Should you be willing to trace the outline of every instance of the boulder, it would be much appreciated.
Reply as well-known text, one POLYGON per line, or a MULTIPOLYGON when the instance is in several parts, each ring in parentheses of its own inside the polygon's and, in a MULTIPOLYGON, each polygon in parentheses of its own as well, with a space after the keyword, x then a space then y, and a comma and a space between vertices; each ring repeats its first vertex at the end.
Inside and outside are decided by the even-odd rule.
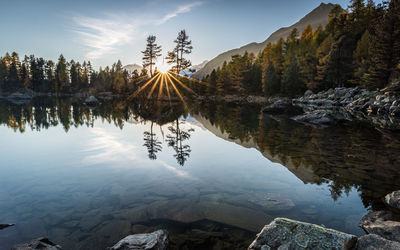
POLYGON ((395 81, 397 82, 393 82, 392 84, 385 88, 380 91, 384 93, 387 92, 395 92, 400 91, 400 81, 395 81))
POLYGON ((400 222, 398 221, 399 217, 391 212, 389 211, 375 211, 367 214, 363 217, 360 223, 360 227, 362 227, 367 233, 371 234, 375 234, 380 236, 389 240, 400 241, 400 222))
POLYGON ((85 99, 84 104, 88 105, 89 106, 97 106, 95 105, 99 104, 99 102, 97 98, 93 96, 89 96, 89 97, 85 99))
POLYGON ((400 209, 400 189, 399 191, 395 191, 385 196, 385 200, 386 204, 396 209, 400 209))
POLYGON ((16 93, 13 93, 8 96, 7 95, 7 99, 12 100, 28 100, 32 99, 32 96, 26 93, 14 92, 16 93))
POLYGON ((296 116, 292 118, 293 120, 314 126, 321 127, 334 124, 341 120, 344 120, 349 119, 340 113, 327 110, 315 110, 317 111, 308 112, 302 115, 296 116))
POLYGON ((264 113, 273 114, 277 114, 285 112, 288 106, 288 102, 282 99, 280 99, 270 105, 266 107, 262 110, 264 113))
POLYGON ((398 242, 388 240, 379 236, 380 235, 373 234, 369 234, 359 238, 356 245, 356 250, 396 250, 400 249, 400 243, 398 242))
POLYGON ((307 90, 304 94, 305 98, 306 97, 310 96, 314 94, 311 90, 307 90))
POLYGON ((16 224, 0 224, 0 230, 4 229, 8 227, 14 226, 16 224))
POLYGON ((49 239, 45 238, 37 238, 39 239, 32 240, 32 241, 28 243, 15 245, 15 246, 10 249, 13 250, 33 250, 37 249, 44 250, 58 250, 62 249, 62 247, 50 241, 49 239))
POLYGON ((264 250, 269 249, 351 249, 355 244, 357 240, 356 236, 337 231, 332 229, 328 229, 317 225, 297 221, 284 218, 277 218, 264 227, 253 242, 248 249, 251 250, 260 249, 264 250))
POLYGON ((163 250, 167 249, 168 241, 168 232, 165 230, 159 230, 152 233, 142 234, 136 234, 127 236, 112 247, 107 249, 112 250, 163 250))

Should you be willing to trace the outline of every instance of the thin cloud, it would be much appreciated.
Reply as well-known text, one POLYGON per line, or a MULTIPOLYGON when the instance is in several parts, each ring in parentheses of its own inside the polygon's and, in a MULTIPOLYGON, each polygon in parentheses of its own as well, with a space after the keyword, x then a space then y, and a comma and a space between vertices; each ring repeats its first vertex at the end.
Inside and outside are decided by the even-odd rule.
POLYGON ((158 21, 158 25, 162 24, 175 17, 179 15, 180 14, 186 13, 190 11, 194 8, 198 6, 204 5, 203 4, 203 2, 199 2, 201 1, 197 2, 193 2, 193 3, 181 6, 175 11, 166 15, 161 19, 158 21))
POLYGON ((150 18, 134 19, 126 14, 114 15, 108 15, 104 18, 94 18, 82 16, 76 16, 72 18, 76 28, 72 30, 79 35, 79 41, 89 49, 85 56, 88 59, 98 59, 107 54, 118 52, 118 47, 129 43, 141 36, 143 28, 147 26, 161 25, 181 14, 189 12, 194 8, 203 4, 203 2, 198 1, 189 4, 180 6, 174 11, 165 15, 161 18, 150 18))

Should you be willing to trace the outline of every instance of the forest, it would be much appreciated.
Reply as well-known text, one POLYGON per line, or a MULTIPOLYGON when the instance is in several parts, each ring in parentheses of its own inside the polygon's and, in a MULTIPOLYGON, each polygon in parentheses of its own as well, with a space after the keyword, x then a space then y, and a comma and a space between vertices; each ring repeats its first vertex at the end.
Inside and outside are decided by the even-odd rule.
MULTIPOLYGON (((200 95, 230 94, 243 95, 287 96, 297 96, 303 94, 306 90, 321 91, 329 88, 359 86, 370 89, 383 88, 394 81, 400 79, 400 0, 393 0, 376 5, 372 0, 351 0, 347 9, 342 9, 338 4, 332 9, 326 27, 315 27, 307 26, 301 34, 295 28, 288 37, 273 44, 268 44, 264 50, 257 55, 247 53, 233 56, 231 62, 226 62, 202 80, 204 84, 198 84, 188 78, 183 78, 183 82, 200 95)), ((119 60, 111 66, 94 70, 90 62, 79 63, 73 60, 69 61, 61 54, 57 62, 33 56, 26 56, 21 60, 16 52, 6 54, 0 58, 0 92, 10 92, 25 90, 44 93, 75 93, 92 91, 96 92, 107 91, 119 94, 131 93, 143 86, 154 74, 153 69, 156 59, 160 56, 161 47, 155 43, 156 37, 149 35, 143 59, 144 70, 128 73, 119 60)), ((183 29, 175 41, 176 47, 172 52, 168 52, 167 62, 171 64, 172 70, 182 74, 182 70, 190 68, 191 62, 182 56, 191 53, 192 45, 183 29)))
POLYGON ((268 46, 258 55, 248 54, 233 56, 231 61, 210 73, 204 80, 211 85, 210 91, 216 88, 218 92, 235 94, 246 93, 256 94, 261 92, 267 96, 277 95, 286 96, 294 96, 303 94, 305 90, 319 91, 336 87, 342 87, 359 86, 370 89, 382 88, 394 81, 400 79, 400 0, 393 0, 376 5, 373 1, 351 0, 348 9, 344 10, 338 4, 330 11, 329 22, 325 27, 318 27, 313 30, 311 26, 306 27, 302 33, 295 28, 288 37, 268 46))

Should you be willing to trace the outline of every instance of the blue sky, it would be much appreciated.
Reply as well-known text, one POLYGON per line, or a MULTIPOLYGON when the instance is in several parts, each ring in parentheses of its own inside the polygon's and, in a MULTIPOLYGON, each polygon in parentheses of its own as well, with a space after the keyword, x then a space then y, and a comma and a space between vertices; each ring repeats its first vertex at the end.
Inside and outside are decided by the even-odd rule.
MULTIPOLYGON (((0 0, 0 20, 2 24, 0 44, 0 54, 15 51, 21 55, 31 54, 48 59, 56 60, 61 53, 69 60, 74 59, 79 61, 90 60, 95 67, 109 65, 121 58, 123 64, 137 63, 141 64, 141 55, 140 51, 144 50, 146 36, 151 34, 156 35, 158 43, 162 45, 164 54, 173 48, 173 41, 179 30, 185 29, 192 40, 194 49, 190 58, 195 65, 205 60, 210 59, 227 50, 239 47, 248 43, 264 41, 270 34, 279 28, 291 25, 320 4, 321 0, 307 0, 303 1, 289 0, 274 1, 270 0, 157 0, 150 1, 140 0, 95 0, 83 1, 71 0, 67 1, 55 0, 0 0)), ((347 8, 349 2, 346 0, 331 1, 347 8)))

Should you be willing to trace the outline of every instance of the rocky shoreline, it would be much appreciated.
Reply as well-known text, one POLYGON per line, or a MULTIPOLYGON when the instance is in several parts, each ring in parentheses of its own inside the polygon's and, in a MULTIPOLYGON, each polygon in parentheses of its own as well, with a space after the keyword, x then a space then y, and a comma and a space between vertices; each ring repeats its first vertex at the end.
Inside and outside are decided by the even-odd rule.
POLYGON ((286 108, 290 105, 296 106, 302 108, 305 113, 292 117, 293 120, 317 127, 329 126, 341 121, 350 121, 354 120, 367 121, 378 127, 388 129, 400 129, 400 81, 399 81, 384 89, 380 90, 371 91, 357 87, 353 88, 336 88, 314 94, 310 91, 307 91, 304 96, 287 101, 287 99, 282 99, 275 102, 264 108, 263 112, 270 114, 283 113, 286 108))
MULTIPOLYGON (((366 233, 366 235, 359 237, 322 226, 293 220, 285 218, 275 218, 272 222, 265 226, 248 248, 249 250, 290 249, 342 249, 367 250, 380 249, 391 250, 400 249, 400 190, 390 193, 384 197, 386 208, 385 210, 371 212, 363 216, 359 225, 366 233)), ((154 250, 164 250, 168 249, 168 231, 161 229, 151 233, 137 234, 130 235, 124 238, 111 247, 106 250, 124 250, 131 249, 154 250)), ((42 237, 27 243, 15 245, 11 250, 32 250, 36 249, 47 250, 59 250, 63 248, 47 239, 42 237)))

